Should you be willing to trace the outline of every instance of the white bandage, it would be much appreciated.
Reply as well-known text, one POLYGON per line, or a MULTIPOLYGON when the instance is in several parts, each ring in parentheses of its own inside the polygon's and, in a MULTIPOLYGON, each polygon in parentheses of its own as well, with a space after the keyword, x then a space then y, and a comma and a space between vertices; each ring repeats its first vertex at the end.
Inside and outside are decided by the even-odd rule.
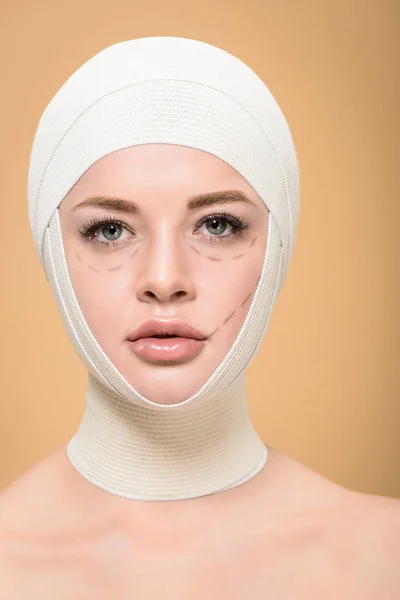
POLYGON ((101 51, 81 66, 65 83, 47 106, 38 125, 31 154, 28 185, 29 217, 37 251, 56 298, 62 319, 76 351, 89 370, 85 413, 79 428, 67 446, 68 457, 75 468, 92 483, 113 494, 140 500, 176 500, 197 497, 234 487, 255 476, 267 462, 267 448, 258 435, 249 416, 246 400, 244 371, 258 350, 266 331, 274 302, 282 287, 292 253, 299 214, 299 173, 295 150, 289 128, 280 108, 263 81, 244 63, 224 50, 200 41, 171 37, 148 37, 117 43, 101 51), (58 207, 67 193, 92 164, 111 152, 127 147, 150 143, 177 144, 209 152, 229 164, 252 186, 269 209, 267 246, 261 277, 241 331, 226 356, 203 386, 193 396, 178 404, 157 404, 140 395, 118 371, 93 336, 81 311, 71 283, 64 253, 58 207))

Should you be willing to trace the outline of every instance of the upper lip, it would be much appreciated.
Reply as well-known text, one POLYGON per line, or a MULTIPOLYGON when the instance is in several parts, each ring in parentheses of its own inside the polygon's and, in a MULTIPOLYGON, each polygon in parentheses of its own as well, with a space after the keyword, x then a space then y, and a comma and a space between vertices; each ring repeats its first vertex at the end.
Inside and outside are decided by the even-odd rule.
POLYGON ((205 336, 195 329, 183 321, 179 320, 158 320, 152 319, 142 323, 141 325, 128 336, 128 341, 135 341, 140 338, 150 337, 156 335, 173 335, 200 340, 204 340, 205 336))

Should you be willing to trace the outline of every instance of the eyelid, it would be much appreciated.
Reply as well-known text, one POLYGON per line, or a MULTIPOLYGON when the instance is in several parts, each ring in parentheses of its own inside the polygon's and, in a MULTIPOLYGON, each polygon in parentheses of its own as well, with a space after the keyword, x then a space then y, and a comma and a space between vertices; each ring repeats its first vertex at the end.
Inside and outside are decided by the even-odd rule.
POLYGON ((202 217, 198 222, 196 226, 197 227, 201 225, 208 220, 214 218, 221 218, 229 222, 238 226, 238 227, 248 225, 247 221, 241 217, 233 215, 225 211, 220 211, 222 212, 209 214, 202 217))
MULTIPOLYGON (((98 240, 93 234, 103 226, 112 223, 116 223, 122 227, 132 232, 130 226, 124 221, 113 215, 108 215, 103 217, 95 216, 82 225, 79 231, 84 238, 91 243, 99 244, 106 247, 125 244, 127 240, 122 241, 116 240, 110 240, 106 242, 98 240)), ((218 213, 214 212, 204 215, 196 222, 195 230, 199 229, 208 221, 212 218, 225 220, 234 229, 229 235, 217 236, 209 235, 203 236, 211 242, 226 241, 233 236, 241 233, 248 228, 249 224, 243 217, 233 215, 225 210, 218 213)))

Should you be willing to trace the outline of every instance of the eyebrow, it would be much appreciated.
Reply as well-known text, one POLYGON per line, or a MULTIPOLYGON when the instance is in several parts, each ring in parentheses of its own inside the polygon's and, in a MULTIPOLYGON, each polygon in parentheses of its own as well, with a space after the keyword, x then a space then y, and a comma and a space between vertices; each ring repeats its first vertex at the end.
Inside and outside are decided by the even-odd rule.
MULTIPOLYGON (((219 203, 242 202, 253 204, 246 194, 239 190, 223 190, 197 195, 190 196, 187 203, 187 209, 194 210, 206 206, 219 203)), ((85 199, 74 207, 73 211, 85 207, 94 207, 136 214, 140 213, 139 207, 135 202, 126 200, 121 198, 104 196, 94 196, 85 199)))

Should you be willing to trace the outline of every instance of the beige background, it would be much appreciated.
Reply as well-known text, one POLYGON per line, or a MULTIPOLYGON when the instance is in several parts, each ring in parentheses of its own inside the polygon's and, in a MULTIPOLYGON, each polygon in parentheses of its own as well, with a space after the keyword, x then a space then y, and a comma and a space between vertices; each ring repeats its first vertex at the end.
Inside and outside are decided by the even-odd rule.
POLYGON ((298 236, 285 287, 277 301, 264 344, 247 372, 250 411, 263 440, 329 478, 352 489, 400 498, 399 253, 399 142, 398 41, 399 3, 381 0, 203 0, 199 2, 116 0, 71 0, 62 3, 51 0, 2 0, 0 11, 1 111, 0 183, 2 216, 1 272, 1 362, 0 485, 1 489, 73 435, 83 412, 86 371, 71 347, 35 251, 28 221, 26 190, 28 163, 33 136, 42 111, 60 86, 83 62, 108 45, 127 39, 155 35, 171 35, 201 39, 237 55, 263 78, 283 110, 293 133, 301 170, 301 210, 298 236))

